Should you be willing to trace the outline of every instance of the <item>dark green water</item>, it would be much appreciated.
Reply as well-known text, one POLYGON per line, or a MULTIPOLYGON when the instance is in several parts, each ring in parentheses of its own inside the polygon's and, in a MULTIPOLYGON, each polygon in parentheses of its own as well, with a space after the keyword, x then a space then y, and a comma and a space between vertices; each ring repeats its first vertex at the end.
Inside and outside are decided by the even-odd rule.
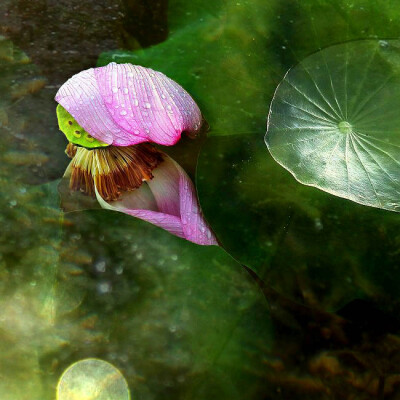
POLYGON ((4 400, 55 400, 57 383, 64 370, 79 360, 93 357, 108 361, 121 371, 128 383, 132 399, 238 400, 303 399, 400 399, 399 351, 400 219, 399 214, 362 206, 300 184, 271 158, 264 143, 266 119, 273 92, 287 70, 308 55, 324 47, 354 39, 397 38, 400 33, 400 6, 384 0, 287 0, 145 1, 49 1, 3 0, 0 5, 0 343, 0 398, 4 400), (86 68, 103 65, 111 61, 135 63, 160 70, 181 84, 197 101, 211 128, 206 139, 195 141, 185 138, 176 147, 166 150, 195 178, 199 196, 205 215, 225 248, 197 246, 131 217, 98 208, 94 202, 77 202, 76 198, 63 198, 75 212, 63 213, 57 188, 69 160, 64 153, 66 142, 57 125, 54 94, 70 76, 86 68))

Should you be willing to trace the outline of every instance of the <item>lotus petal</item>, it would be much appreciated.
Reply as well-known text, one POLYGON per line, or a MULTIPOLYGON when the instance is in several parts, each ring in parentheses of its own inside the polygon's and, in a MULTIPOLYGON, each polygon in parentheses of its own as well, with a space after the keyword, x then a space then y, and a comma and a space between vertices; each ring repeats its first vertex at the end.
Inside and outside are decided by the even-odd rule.
POLYGON ((55 98, 75 119, 90 135, 103 142, 117 146, 127 146, 145 142, 152 142, 164 145, 173 145, 180 139, 182 132, 196 134, 201 126, 202 118, 200 110, 192 98, 183 88, 163 74, 144 67, 125 64, 111 63, 107 66, 83 71, 70 78, 59 90, 55 98))
POLYGON ((106 209, 122 212, 149 222, 164 229, 177 236, 201 245, 217 245, 217 240, 205 221, 200 208, 193 183, 183 169, 171 158, 164 154, 164 160, 153 172, 154 178, 150 181, 143 184, 140 188, 124 194, 119 201, 107 202, 96 192, 96 196, 101 206, 106 209))
MULTIPOLYGON (((93 69, 89 69, 81 72, 75 75, 62 85, 56 95, 55 100, 64 107, 85 130, 98 140, 108 144, 112 144, 116 136, 121 134, 121 128, 114 122, 105 105, 100 93, 93 69)), ((122 132, 122 136, 130 134, 127 132, 122 132)))
POLYGON ((292 173, 298 181, 361 204, 400 212, 400 53, 398 40, 383 41, 373 40, 363 40, 332 46, 310 56, 288 72, 276 91, 269 113, 266 143, 274 159, 292 173))

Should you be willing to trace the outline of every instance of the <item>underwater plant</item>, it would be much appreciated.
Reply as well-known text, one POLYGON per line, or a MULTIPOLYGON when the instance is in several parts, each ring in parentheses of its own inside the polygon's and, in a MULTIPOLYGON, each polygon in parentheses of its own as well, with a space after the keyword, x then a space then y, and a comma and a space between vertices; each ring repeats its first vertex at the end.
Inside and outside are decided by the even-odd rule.
POLYGON ((194 138, 202 126, 202 115, 196 103, 183 88, 160 72, 136 65, 111 63, 104 67, 92 68, 78 73, 61 86, 55 98, 58 103, 57 112, 59 126, 69 141, 66 153, 72 159, 64 175, 70 178, 70 188, 95 197, 103 208, 122 212, 152 223, 175 235, 201 245, 217 245, 217 240, 202 215, 193 183, 180 165, 163 152, 154 147, 152 143, 170 146, 178 142, 183 132, 194 138))
POLYGON ((265 140, 271 154, 276 161, 292 173, 299 182, 364 205, 400 212, 400 42, 396 40, 359 40, 329 47, 309 56, 288 72, 276 90, 270 109, 265 140))

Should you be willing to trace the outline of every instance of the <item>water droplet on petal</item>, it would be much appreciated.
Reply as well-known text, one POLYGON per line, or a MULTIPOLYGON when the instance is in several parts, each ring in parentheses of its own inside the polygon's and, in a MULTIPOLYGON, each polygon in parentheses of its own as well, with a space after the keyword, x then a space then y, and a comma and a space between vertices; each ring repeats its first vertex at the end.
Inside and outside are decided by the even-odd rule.
POLYGON ((148 109, 152 108, 151 107, 151 104, 147 102, 145 104, 144 102, 144 107, 148 109))
POLYGON ((128 88, 124 88, 124 93, 127 94, 128 94, 129 91, 128 88))
POLYGON ((386 48, 389 47, 389 43, 387 41, 383 40, 379 40, 379 44, 382 48, 386 48))
POLYGON ((118 87, 113 87, 112 90, 113 93, 117 93, 118 91, 118 87))
POLYGON ((120 113, 120 115, 124 115, 123 116, 127 114, 128 113, 124 110, 123 109, 120 113))

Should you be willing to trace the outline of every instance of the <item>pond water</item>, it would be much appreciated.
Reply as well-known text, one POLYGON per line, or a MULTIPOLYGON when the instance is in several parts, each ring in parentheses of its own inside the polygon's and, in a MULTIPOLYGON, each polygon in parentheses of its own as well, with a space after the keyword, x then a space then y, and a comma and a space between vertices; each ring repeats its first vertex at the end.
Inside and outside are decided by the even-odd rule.
MULTIPOLYGON (((276 89, 288 70, 325 47, 355 40, 380 41, 381 47, 398 36, 400 5, 382 0, 216 0, 212 2, 171 0, 71 1, 40 0, 3 0, 0 5, 0 392, 1 400, 140 399, 230 400, 311 399, 400 399, 400 297, 400 215, 396 212, 366 206, 301 183, 273 159, 264 141, 268 111, 276 89), (195 140, 184 136, 177 145, 161 148, 183 167, 195 183, 203 213, 221 246, 199 246, 131 216, 101 208, 92 197, 69 193, 62 178, 70 160, 64 152, 68 142, 58 128, 54 96, 61 85, 75 73, 111 62, 137 64, 162 72, 183 86, 198 104, 210 128, 195 140)), ((394 75, 400 71, 396 42, 390 42, 393 50, 388 60, 394 75)), ((390 170, 392 182, 397 183, 397 170, 390 170)), ((353 71, 352 80, 358 80, 358 71, 353 71)), ((359 76, 366 76, 361 62, 359 76)))

